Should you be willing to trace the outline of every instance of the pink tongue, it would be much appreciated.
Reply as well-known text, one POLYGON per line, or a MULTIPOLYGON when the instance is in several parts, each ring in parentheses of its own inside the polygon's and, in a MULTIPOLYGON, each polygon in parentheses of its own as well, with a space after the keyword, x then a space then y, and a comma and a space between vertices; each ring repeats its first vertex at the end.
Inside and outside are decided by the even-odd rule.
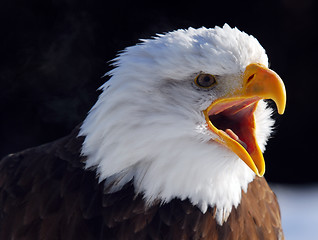
POLYGON ((226 129, 225 132, 233 139, 237 141, 239 140, 239 137, 230 129, 226 129))
POLYGON ((245 143, 241 140, 239 138, 231 129, 226 129, 225 131, 231 138, 239 143, 246 149, 247 149, 247 144, 245 143))

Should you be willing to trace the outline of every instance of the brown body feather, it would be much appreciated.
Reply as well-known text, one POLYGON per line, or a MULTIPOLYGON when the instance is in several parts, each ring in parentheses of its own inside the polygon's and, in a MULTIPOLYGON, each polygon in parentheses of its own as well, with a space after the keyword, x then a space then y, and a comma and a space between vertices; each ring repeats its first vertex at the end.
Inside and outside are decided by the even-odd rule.
POLYGON ((0 163, 0 239, 31 240, 65 240, 74 239, 78 240, 127 239, 207 239, 211 240, 218 239, 244 240, 253 239, 283 239, 280 218, 280 212, 276 197, 269 187, 265 179, 257 177, 254 181, 249 184, 247 193, 242 193, 242 200, 240 205, 232 211, 228 219, 222 226, 218 225, 213 217, 214 210, 211 208, 204 214, 187 200, 183 201, 176 199, 164 205, 157 204, 146 210, 142 196, 135 196, 133 186, 128 183, 121 191, 111 194, 104 193, 103 182, 99 184, 94 171, 83 171, 85 158, 79 155, 83 139, 77 138, 78 128, 68 136, 54 142, 7 156, 0 163))

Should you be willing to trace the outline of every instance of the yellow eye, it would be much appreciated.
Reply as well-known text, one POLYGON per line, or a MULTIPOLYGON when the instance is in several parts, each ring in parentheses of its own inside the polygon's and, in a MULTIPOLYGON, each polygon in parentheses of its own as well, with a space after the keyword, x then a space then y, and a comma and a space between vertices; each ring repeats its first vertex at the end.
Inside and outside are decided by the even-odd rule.
POLYGON ((214 76, 210 74, 206 74, 202 73, 203 74, 199 74, 195 79, 195 84, 200 87, 203 88, 209 88, 215 85, 216 84, 216 80, 214 76))

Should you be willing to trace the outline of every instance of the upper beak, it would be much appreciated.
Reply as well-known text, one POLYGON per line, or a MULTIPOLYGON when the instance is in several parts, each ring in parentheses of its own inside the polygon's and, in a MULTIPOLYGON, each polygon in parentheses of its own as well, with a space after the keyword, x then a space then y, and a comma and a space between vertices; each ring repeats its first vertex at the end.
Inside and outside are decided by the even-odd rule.
POLYGON ((253 63, 247 66, 244 73, 243 78, 243 84, 242 95, 246 97, 257 96, 263 99, 272 99, 276 103, 277 109, 279 114, 283 114, 285 109, 286 103, 286 92, 284 84, 278 74, 262 65, 253 63))
POLYGON ((243 76, 243 84, 242 88, 227 96, 216 100, 204 111, 205 118, 210 129, 220 137, 216 140, 223 144, 235 153, 259 176, 263 176, 265 169, 265 164, 262 152, 257 144, 255 133, 255 125, 254 112, 257 106, 258 101, 262 99, 271 99, 275 102, 279 114, 283 114, 285 109, 286 101, 286 93, 284 84, 280 77, 273 71, 260 64, 252 63, 246 67, 243 76))

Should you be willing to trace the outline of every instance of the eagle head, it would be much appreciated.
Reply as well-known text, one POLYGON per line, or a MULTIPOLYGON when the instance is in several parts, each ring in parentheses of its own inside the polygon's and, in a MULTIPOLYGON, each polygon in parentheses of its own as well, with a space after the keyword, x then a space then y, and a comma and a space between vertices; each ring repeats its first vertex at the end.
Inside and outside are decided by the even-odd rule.
POLYGON ((188 199, 204 213, 208 207, 216 207, 216 220, 221 224, 226 220, 233 206, 237 207, 240 202, 242 190, 246 191, 249 183, 257 176, 263 176, 265 169, 263 153, 274 123, 271 117, 272 111, 263 99, 272 99, 276 104, 278 112, 282 114, 285 108, 286 96, 283 82, 277 74, 268 68, 268 58, 263 48, 255 38, 226 24, 222 27, 180 30, 158 35, 152 39, 142 40, 139 44, 127 48, 116 57, 113 63, 114 69, 109 72, 110 79, 100 88, 102 92, 81 127, 80 135, 85 137, 81 153, 86 156, 86 167, 95 169, 99 178, 111 192, 119 191, 128 181, 133 183, 136 194, 142 194, 147 204, 151 205, 156 199, 164 203, 176 198, 183 200, 188 199))

